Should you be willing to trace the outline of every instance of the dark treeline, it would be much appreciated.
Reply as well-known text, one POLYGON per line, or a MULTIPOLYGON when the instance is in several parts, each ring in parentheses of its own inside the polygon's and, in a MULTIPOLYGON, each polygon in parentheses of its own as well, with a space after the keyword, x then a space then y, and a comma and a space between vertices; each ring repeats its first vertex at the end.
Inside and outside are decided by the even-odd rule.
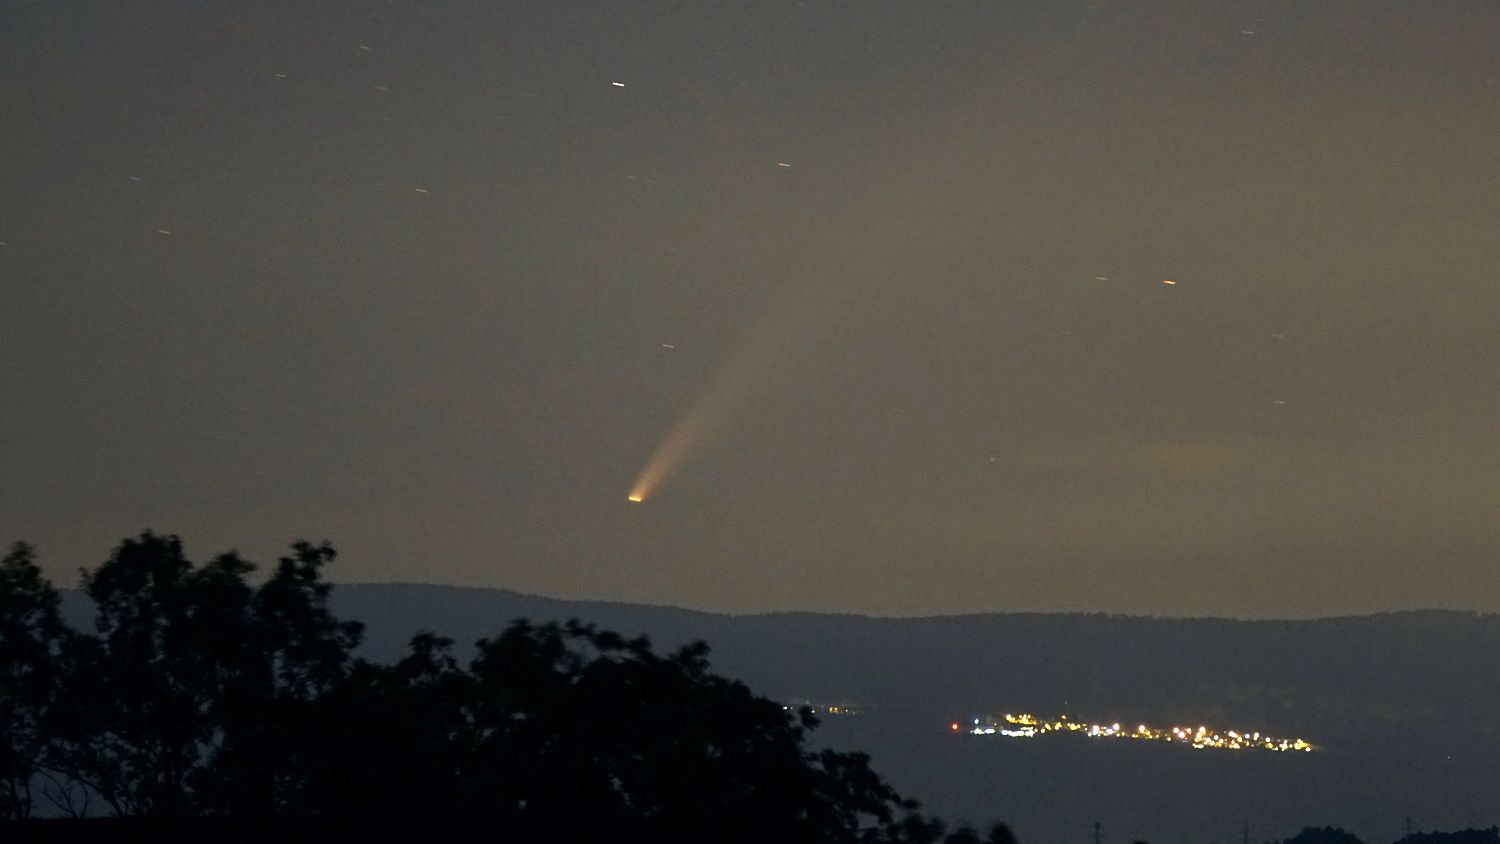
POLYGON ((330 547, 298 542, 256 586, 249 581, 255 566, 231 552, 199 565, 186 558, 179 538, 148 533, 122 543, 102 565, 83 571, 81 587, 95 608, 93 631, 72 630, 60 618, 58 593, 42 575, 31 548, 18 543, 0 565, 0 816, 28 830, 136 829, 217 835, 227 829, 320 828, 332 836, 382 818, 381 830, 479 828, 502 836, 633 841, 1014 842, 1008 827, 951 829, 896 793, 860 753, 809 749, 807 738, 818 722, 711 672, 701 641, 662 656, 643 638, 630 639, 577 622, 535 625, 520 619, 478 645, 474 659, 460 665, 449 640, 419 632, 399 662, 379 665, 353 656, 363 627, 331 613, 323 570, 336 556, 330 547), (39 817, 122 819, 24 821, 39 817))
MULTIPOLYGON (((1015 843, 1009 827, 951 827, 897 794, 861 753, 810 749, 811 712, 792 712, 711 671, 702 641, 659 655, 645 638, 628 638, 575 621, 535 625, 519 619, 476 645, 473 658, 461 665, 449 639, 418 632, 400 659, 388 665, 357 658, 363 625, 334 617, 322 571, 336 556, 329 546, 298 543, 254 586, 255 566, 231 552, 194 565, 176 537, 146 533, 123 542, 103 564, 81 573, 81 589, 94 606, 93 630, 77 630, 62 622, 59 594, 42 575, 31 547, 18 543, 0 564, 0 839, 151 836, 159 840, 259 840, 290 836, 323 840, 432 836, 448 840, 599 840, 626 841, 1015 843)), ((1397 844, 1500 844, 1500 829, 1415 833, 1397 844)), ((1309 827, 1283 844, 1364 844, 1345 829, 1309 827)))

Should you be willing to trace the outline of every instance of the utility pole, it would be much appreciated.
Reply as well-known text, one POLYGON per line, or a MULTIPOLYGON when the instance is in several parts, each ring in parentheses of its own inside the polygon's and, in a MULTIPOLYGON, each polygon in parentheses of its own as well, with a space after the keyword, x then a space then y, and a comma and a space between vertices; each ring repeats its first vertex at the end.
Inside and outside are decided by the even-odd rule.
POLYGON ((1403 840, 1408 841, 1413 837, 1413 827, 1412 818, 1408 815, 1405 819, 1405 837, 1403 840))
POLYGON ((1093 844, 1101 844, 1101 832, 1102 826, 1101 822, 1096 821, 1093 826, 1094 835, 1093 838, 1093 844))
POLYGON ((1243 844, 1250 844, 1250 828, 1248 823, 1244 823, 1243 829, 1242 840, 1243 844))

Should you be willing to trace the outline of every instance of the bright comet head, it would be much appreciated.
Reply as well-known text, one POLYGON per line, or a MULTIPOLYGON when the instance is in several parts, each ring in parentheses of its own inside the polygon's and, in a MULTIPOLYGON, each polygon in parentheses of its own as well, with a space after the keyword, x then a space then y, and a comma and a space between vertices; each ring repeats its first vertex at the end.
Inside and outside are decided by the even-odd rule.
POLYGON ((628 496, 628 501, 636 503, 641 503, 644 499, 642 495, 633 493, 628 496))

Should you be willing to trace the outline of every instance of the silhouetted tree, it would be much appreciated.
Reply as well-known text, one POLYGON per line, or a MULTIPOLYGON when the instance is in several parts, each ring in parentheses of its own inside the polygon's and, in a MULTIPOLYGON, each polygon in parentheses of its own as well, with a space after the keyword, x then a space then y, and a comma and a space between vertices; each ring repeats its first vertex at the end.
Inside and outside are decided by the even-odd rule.
POLYGON ((58 613, 59 596, 37 567, 32 547, 17 542, 0 563, 0 818, 22 818, 31 815, 34 806, 33 783, 41 772, 37 766, 47 739, 43 723, 55 698, 58 679, 57 665, 65 631, 58 613))
POLYGON ((973 826, 965 824, 949 830, 942 821, 913 814, 902 823, 893 825, 898 834, 893 836, 890 831, 882 832, 889 841, 930 842, 939 844, 1016 844, 1015 836, 1007 824, 999 823, 992 825, 987 834, 982 834, 973 826))
POLYGON ((870 768, 864 754, 806 749, 806 733, 817 724, 810 712, 790 712, 739 683, 710 673, 706 645, 696 642, 665 656, 655 654, 646 638, 629 639, 576 622, 539 625, 517 620, 496 638, 482 641, 468 670, 459 669, 449 653, 450 642, 424 633, 415 638, 409 656, 390 668, 362 665, 319 703, 327 710, 316 722, 332 729, 308 738, 306 811, 360 813, 395 811, 488 817, 500 828, 550 830, 562 836, 607 833, 619 839, 664 841, 938 841, 942 824, 922 817, 870 768))
POLYGON ((984 844, 984 840, 974 827, 967 825, 962 825, 949 832, 942 839, 942 844, 984 844))
POLYGON ((294 744, 292 758, 302 786, 285 807, 291 813, 436 815, 486 813, 487 801, 466 785, 471 749, 481 737, 473 722, 474 694, 472 678, 460 669, 450 653, 452 641, 424 633, 413 638, 408 655, 392 667, 358 662, 345 678, 314 701, 305 729, 294 744))
POLYGON ((1351 833, 1341 828, 1327 827, 1318 828, 1312 827, 1306 827, 1293 837, 1285 840, 1282 844, 1364 844, 1361 840, 1351 833))
POLYGON ((61 706, 56 708, 50 762, 104 800, 116 814, 178 816, 202 812, 272 812, 298 784, 279 767, 312 700, 340 679, 359 636, 359 625, 334 620, 326 607, 328 585, 319 581, 319 569, 334 556, 331 548, 299 543, 258 590, 244 580, 256 567, 229 552, 198 568, 184 556, 179 538, 146 533, 121 545, 106 563, 83 575, 84 590, 96 604, 95 636, 80 637, 71 651, 61 706))
POLYGON ((83 590, 95 605, 94 632, 69 631, 58 618, 58 598, 25 545, 18 545, 0 566, 0 758, 5 817, 22 817, 32 810, 31 786, 38 774, 57 778, 63 805, 75 795, 98 799, 113 815, 164 818, 204 815, 239 817, 393 818, 408 824, 455 823, 524 837, 666 842, 1015 843, 1007 827, 998 824, 984 840, 969 826, 951 831, 893 790, 860 753, 809 749, 807 738, 818 722, 809 710, 793 711, 711 671, 702 641, 659 655, 645 637, 630 639, 580 622, 534 625, 521 619, 478 645, 475 658, 460 666, 447 639, 421 632, 394 666, 353 659, 362 627, 333 617, 321 571, 335 556, 331 547, 297 543, 258 588, 248 582, 256 567, 232 552, 195 566, 176 537, 148 532, 123 542, 105 563, 82 574, 83 590))
MULTIPOLYGON (((354 663, 351 653, 362 638, 362 623, 337 620, 327 606, 332 585, 321 580, 321 570, 337 556, 331 546, 297 542, 290 555, 280 558, 271 576, 254 593, 246 607, 239 602, 240 586, 231 580, 223 585, 235 595, 233 606, 246 638, 244 647, 224 646, 235 662, 221 680, 221 692, 212 709, 220 734, 215 750, 194 786, 205 811, 227 814, 268 814, 283 811, 299 802, 305 783, 294 762, 310 731, 317 731, 318 699, 344 681, 354 663)), ((242 577, 252 568, 235 559, 242 577)))

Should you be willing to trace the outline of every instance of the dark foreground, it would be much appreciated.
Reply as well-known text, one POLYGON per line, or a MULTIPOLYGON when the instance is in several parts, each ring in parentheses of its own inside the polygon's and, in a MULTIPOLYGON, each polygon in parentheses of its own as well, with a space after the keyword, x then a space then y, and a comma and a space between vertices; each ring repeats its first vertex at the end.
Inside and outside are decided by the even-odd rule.
MULTIPOLYGON (((9 844, 24 842, 127 841, 176 842, 203 844, 226 842, 253 842, 271 844, 306 841, 333 842, 343 841, 518 842, 559 840, 555 830, 499 828, 491 821, 475 818, 383 817, 315 817, 217 818, 199 817, 171 819, 120 818, 39 820, 0 822, 0 840, 9 844)), ((573 840, 590 840, 631 843, 647 839, 630 837, 600 825, 591 829, 584 825, 581 837, 568 836, 573 840)))

